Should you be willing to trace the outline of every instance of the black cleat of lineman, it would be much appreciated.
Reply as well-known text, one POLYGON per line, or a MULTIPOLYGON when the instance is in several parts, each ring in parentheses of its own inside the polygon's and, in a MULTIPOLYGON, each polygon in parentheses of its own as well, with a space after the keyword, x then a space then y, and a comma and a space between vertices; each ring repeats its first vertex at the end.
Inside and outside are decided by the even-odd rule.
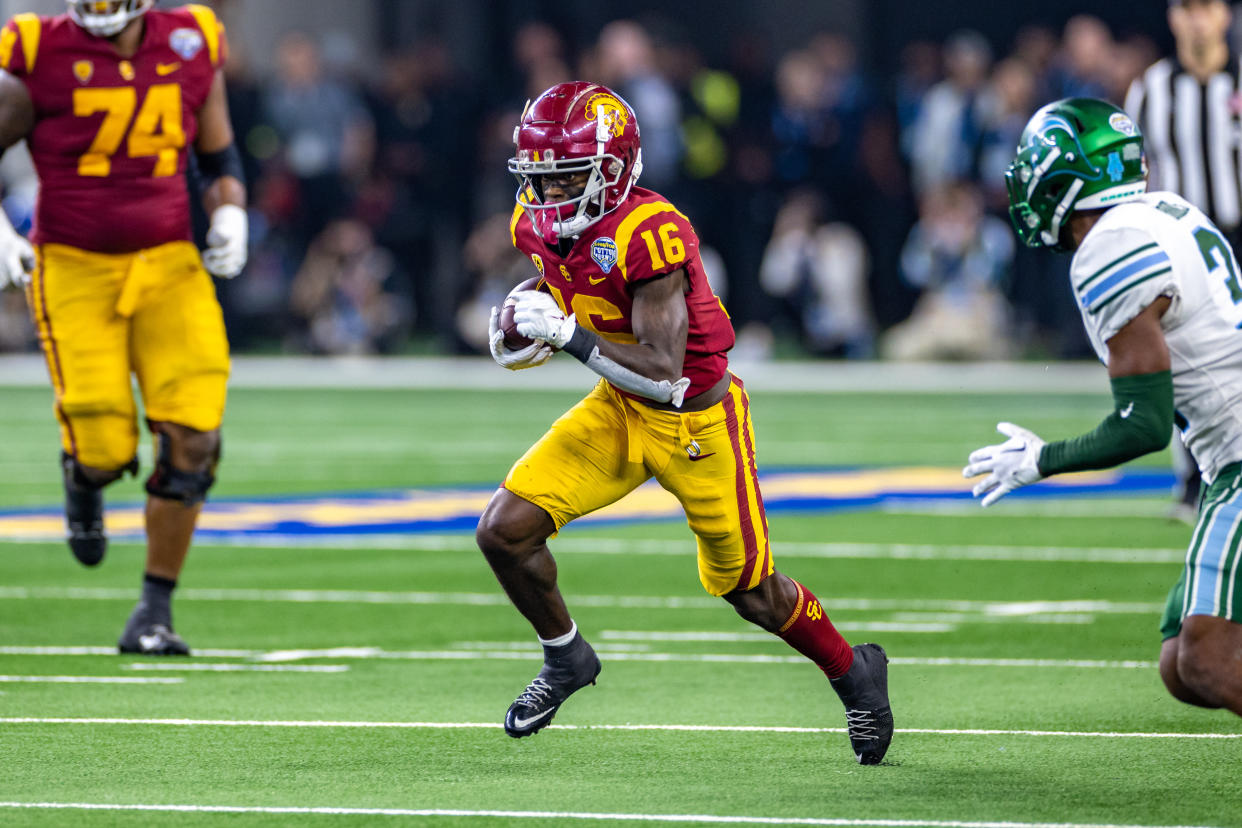
POLYGON ((558 648, 545 647, 545 661, 542 669, 508 709, 504 721, 505 732, 511 737, 518 738, 535 733, 550 723, 557 710, 571 694, 589 684, 594 684, 602 665, 592 648, 578 632, 570 643, 558 648))
POLYGON ((118 651, 122 654, 152 655, 163 656, 171 655, 184 656, 190 655, 190 649, 181 637, 165 624, 155 623, 144 624, 130 623, 126 627, 118 643, 118 651))
POLYGON ((854 660, 850 670, 843 676, 830 681, 846 708, 847 730, 858 763, 865 765, 879 764, 885 756, 894 732, 894 726, 887 688, 887 655, 878 644, 867 643, 853 646, 854 660))

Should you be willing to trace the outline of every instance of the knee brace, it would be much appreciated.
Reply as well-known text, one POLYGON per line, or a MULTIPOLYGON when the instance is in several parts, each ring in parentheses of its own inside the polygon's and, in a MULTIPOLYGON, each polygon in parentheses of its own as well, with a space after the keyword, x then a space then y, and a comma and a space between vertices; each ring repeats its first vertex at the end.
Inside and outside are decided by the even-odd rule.
POLYGON ((186 471, 176 468, 171 461, 171 444, 167 437, 157 432, 155 436, 159 446, 154 470, 145 483, 145 490, 151 496, 180 502, 186 506, 194 506, 204 501, 208 491, 215 482, 214 470, 220 454, 220 448, 218 443, 206 468, 193 471, 186 471))
POLYGON ((62 450, 61 457, 61 466, 66 487, 78 489, 102 489, 127 473, 133 476, 137 475, 139 468, 138 458, 134 457, 120 469, 110 470, 91 469, 95 473, 89 476, 85 471, 83 465, 73 456, 62 450))

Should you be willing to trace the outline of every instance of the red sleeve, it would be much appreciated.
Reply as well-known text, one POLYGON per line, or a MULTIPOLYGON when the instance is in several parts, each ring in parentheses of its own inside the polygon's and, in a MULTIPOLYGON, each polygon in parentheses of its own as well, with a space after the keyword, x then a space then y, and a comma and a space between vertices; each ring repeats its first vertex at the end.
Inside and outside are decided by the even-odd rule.
POLYGON ((673 272, 697 258, 699 241, 691 222, 670 203, 661 201, 641 204, 619 224, 616 240, 622 275, 629 284, 673 272))

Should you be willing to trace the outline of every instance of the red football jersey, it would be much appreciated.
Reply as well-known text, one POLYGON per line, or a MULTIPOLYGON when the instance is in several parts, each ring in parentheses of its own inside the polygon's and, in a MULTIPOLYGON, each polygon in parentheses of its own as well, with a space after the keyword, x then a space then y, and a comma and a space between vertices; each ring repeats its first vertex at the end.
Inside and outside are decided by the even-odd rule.
POLYGON ((589 227, 564 256, 541 240, 521 205, 516 207, 510 227, 515 247, 529 256, 564 312, 575 313, 578 322, 614 343, 636 344, 632 323, 632 289, 636 283, 684 268, 687 275, 688 334, 682 374, 691 380, 686 399, 710 389, 727 371, 727 351, 734 345, 734 333, 729 316, 709 285, 699 253, 699 240, 689 220, 658 193, 635 186, 622 205, 589 227))
POLYGON ((171 10, 150 10, 142 19, 146 29, 136 55, 122 59, 108 40, 90 35, 66 15, 42 17, 31 14, 16 15, 0 32, 0 67, 24 81, 34 104, 35 124, 28 141, 40 184, 32 242, 59 243, 101 253, 129 252, 191 237, 189 202, 185 179, 186 149, 193 144, 198 128, 196 114, 206 99, 217 69, 223 65, 228 51, 222 25, 208 7, 193 5, 171 10))

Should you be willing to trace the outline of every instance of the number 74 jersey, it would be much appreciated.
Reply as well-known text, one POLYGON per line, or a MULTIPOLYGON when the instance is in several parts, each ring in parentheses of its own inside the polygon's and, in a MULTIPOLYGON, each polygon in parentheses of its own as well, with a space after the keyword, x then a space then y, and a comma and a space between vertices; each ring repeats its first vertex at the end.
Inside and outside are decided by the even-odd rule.
POLYGON ((27 142, 41 183, 33 236, 34 243, 58 243, 96 252, 123 253, 191 238, 188 194, 185 182, 186 149, 196 139, 198 113, 228 52, 223 28, 209 7, 192 5, 174 9, 149 11, 142 19, 145 30, 137 53, 122 59, 110 41, 90 35, 66 15, 47 17, 19 13, 0 30, 0 66, 26 85, 34 106, 35 124, 27 142))
POLYGON ((1223 235, 1201 211, 1174 193, 1153 191, 1136 200, 1110 208, 1092 228, 1073 257, 1070 278, 1087 333, 1100 359, 1107 364, 1109 354, 1106 342, 1160 296, 1169 296, 1172 304, 1160 321, 1171 357, 1176 423, 1206 478, 1211 481, 1224 466, 1242 459, 1242 279, 1234 253, 1223 235))
POLYGON ((576 314, 577 323, 616 343, 635 344, 632 320, 633 290, 639 283, 684 269, 688 326, 683 375, 692 381, 685 398, 690 398, 712 387, 727 371, 727 352, 734 344, 734 332, 728 314, 710 286, 699 254, 699 239, 689 220, 669 202, 654 192, 636 186, 617 208, 588 227, 566 252, 546 244, 532 226, 523 206, 519 204, 512 215, 511 230, 514 246, 530 259, 564 312, 576 314))

